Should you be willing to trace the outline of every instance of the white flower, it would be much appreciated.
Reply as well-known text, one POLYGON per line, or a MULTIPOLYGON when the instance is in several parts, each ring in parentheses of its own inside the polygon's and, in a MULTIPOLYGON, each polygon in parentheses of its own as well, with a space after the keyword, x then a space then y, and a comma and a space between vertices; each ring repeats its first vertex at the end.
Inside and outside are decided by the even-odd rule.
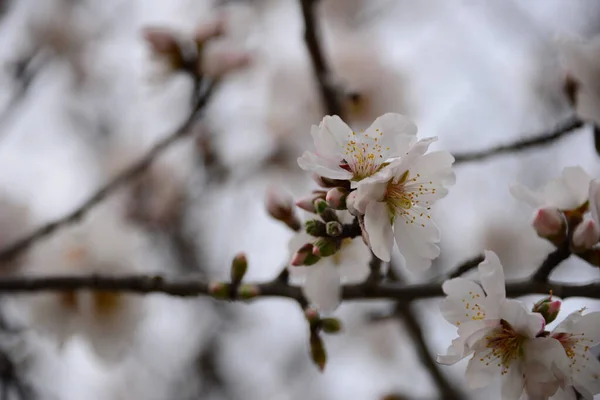
MULTIPOLYGON (((118 359, 124 355, 135 339, 136 331, 144 315, 144 301, 140 296, 98 291, 66 291, 37 294, 25 300, 32 327, 56 339, 61 347, 71 336, 79 334, 85 337, 97 354, 104 359, 110 361, 118 359)), ((30 275, 88 275, 94 273, 113 275, 133 273, 142 269, 140 261, 136 256, 140 255, 141 238, 137 230, 118 219, 116 214, 107 213, 103 208, 100 215, 96 214, 75 228, 63 230, 34 250, 24 273, 30 275)))
MULTIPOLYGON (((338 307, 341 301, 341 285, 342 281, 359 283, 363 281, 369 273, 368 265, 371 258, 371 253, 360 237, 353 239, 343 239, 341 249, 332 256, 321 258, 316 264, 309 266, 290 266, 291 277, 297 277, 303 281, 302 286, 304 294, 311 303, 318 307, 321 312, 331 313, 338 307)), ((305 233, 300 233, 292 238, 289 245, 290 254, 294 253, 305 244, 315 240, 315 238, 305 233)))
POLYGON ((537 208, 546 207, 554 207, 563 210, 568 210, 577 208, 583 205, 588 199, 591 178, 581 167, 575 166, 564 168, 560 177, 552 180, 545 185, 540 191, 534 191, 520 184, 515 184, 510 187, 511 194, 519 200, 526 202, 532 206, 537 208))
MULTIPOLYGON (((575 312, 571 314, 552 331, 550 337, 554 338, 560 343, 563 351, 567 356, 569 361, 568 366, 571 383, 576 390, 586 399, 592 400, 594 395, 600 393, 600 363, 596 358, 589 350, 600 342, 600 312, 594 312, 584 315, 580 312, 575 312)), ((575 395, 572 388, 568 387, 563 389, 565 397, 575 399, 575 395)))
POLYGON ((400 156, 404 156, 417 140, 416 136, 417 128, 412 122, 402 115, 393 113, 388 113, 377 118, 365 132, 355 132, 337 116, 325 116, 319 126, 313 126, 311 130, 316 152, 305 152, 298 160, 299 166, 304 170, 314 172, 321 176, 333 179, 351 180, 354 188, 361 181, 372 176, 383 169, 390 161, 400 156))
POLYGON ((452 155, 445 151, 438 151, 425 154, 430 144, 436 139, 430 138, 415 143, 403 157, 377 176, 372 178, 372 182, 361 183, 351 206, 364 214, 364 226, 372 249, 376 256, 385 261, 390 261, 394 239, 405 261, 406 266, 414 270, 422 270, 429 267, 432 260, 439 256, 440 248, 436 245, 440 240, 440 232, 430 215, 430 208, 439 199, 445 197, 448 191, 445 186, 454 184, 455 177, 451 167, 454 161, 452 155))

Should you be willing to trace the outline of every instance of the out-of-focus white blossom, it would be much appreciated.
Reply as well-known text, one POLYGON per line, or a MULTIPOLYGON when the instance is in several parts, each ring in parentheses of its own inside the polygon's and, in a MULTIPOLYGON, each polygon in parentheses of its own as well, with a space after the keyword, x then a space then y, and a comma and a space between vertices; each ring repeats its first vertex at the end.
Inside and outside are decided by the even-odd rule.
MULTIPOLYGON (((56 339, 61 347, 72 335, 83 335, 101 358, 112 361, 124 356, 136 337, 136 330, 144 315, 144 302, 142 297, 115 292, 95 291, 66 291, 36 294, 24 300, 32 327, 56 339)), ((80 225, 62 230, 33 250, 24 273, 28 275, 87 275, 95 273, 106 275, 119 275, 143 272, 144 268, 140 257, 143 250, 143 239, 139 231, 119 219, 119 215, 110 208, 103 208, 93 212, 91 216, 80 225)))
POLYGON ((554 207, 563 210, 568 210, 577 208, 584 204, 588 199, 591 178, 580 166, 573 166, 564 168, 560 177, 554 179, 549 182, 540 190, 534 191, 521 184, 515 184, 510 187, 511 194, 516 198, 527 203, 536 208, 547 207, 554 207))
POLYGON ((392 159, 405 155, 417 140, 416 136, 417 128, 410 120, 400 114, 388 113, 376 119, 370 127, 364 132, 354 132, 339 116, 325 116, 319 126, 313 126, 311 131, 316 151, 312 152, 306 152, 298 159, 298 163, 302 169, 314 172, 324 177, 335 179, 351 180, 354 188, 359 182, 364 183, 369 181, 376 173, 382 172, 392 159))
POLYGON ((440 232, 430 215, 430 210, 434 203, 448 194, 446 186, 454 184, 455 176, 452 167, 454 159, 448 151, 438 151, 425 154, 430 144, 436 139, 430 138, 409 144, 400 159, 377 176, 373 177, 371 182, 361 182, 351 206, 364 215, 364 225, 371 248, 377 257, 385 261, 390 260, 394 239, 405 262, 406 267, 413 270, 423 270, 429 267, 440 251, 436 243, 440 242, 440 232))

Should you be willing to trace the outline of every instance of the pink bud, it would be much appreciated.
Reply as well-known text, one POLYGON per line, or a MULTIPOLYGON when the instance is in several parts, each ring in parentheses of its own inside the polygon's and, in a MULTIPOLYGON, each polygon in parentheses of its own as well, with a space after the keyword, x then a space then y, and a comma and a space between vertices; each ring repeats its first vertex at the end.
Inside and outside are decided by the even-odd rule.
POLYGON ((315 199, 325 199, 326 195, 326 191, 316 191, 310 195, 302 198, 296 202, 296 206, 304 210, 312 213, 316 213, 316 210, 314 206, 315 199))
POLYGON ((540 237, 549 238, 558 235, 562 232, 565 225, 565 220, 563 215, 557 208, 551 207, 545 207, 537 210, 532 221, 532 226, 540 237))
POLYGON ((557 300, 555 300, 548 304, 548 312, 551 314, 558 314, 560 310, 561 306, 561 302, 557 300))
POLYGON ((334 187, 328 191, 326 197, 326 201, 329 205, 331 207, 335 209, 342 210, 346 208, 346 199, 348 195, 348 190, 340 187, 334 187))
POLYGON ((600 239, 600 232, 596 223, 592 220, 586 219, 578 225, 575 229, 572 240, 574 246, 578 249, 588 249, 592 247, 597 244, 600 239))
POLYGON ((285 192, 275 187, 270 187, 267 192, 266 205, 267 211, 271 217, 284 223, 293 230, 299 230, 302 225, 296 216, 293 209, 293 198, 285 192))

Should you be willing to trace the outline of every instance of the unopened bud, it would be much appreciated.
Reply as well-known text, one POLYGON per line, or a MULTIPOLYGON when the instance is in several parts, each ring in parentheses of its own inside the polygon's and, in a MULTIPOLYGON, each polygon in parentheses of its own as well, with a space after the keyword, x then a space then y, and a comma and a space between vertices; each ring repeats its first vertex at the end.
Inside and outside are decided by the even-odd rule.
POLYGON ((325 200, 326 195, 326 191, 314 191, 311 195, 304 197, 296 202, 296 206, 304 210, 313 213, 317 213, 314 205, 315 200, 320 198, 325 200))
POLYGON ((307 220, 305 223, 305 229, 308 234, 313 236, 318 237, 326 236, 327 232, 326 231, 326 225, 324 222, 317 220, 307 220))
POLYGON ((327 358, 326 352, 322 340, 316 332, 311 332, 310 341, 311 358, 320 371, 324 370, 326 364, 327 358))
POLYGON ((312 250, 312 254, 319 257, 327 257, 332 255, 336 253, 340 249, 341 245, 340 240, 329 238, 319 238, 314 242, 312 250))
POLYGON ((305 317, 310 324, 313 325, 319 322, 320 318, 318 311, 315 308, 311 307, 307 307, 304 311, 305 317))
POLYGON ((327 203, 324 199, 317 199, 314 203, 315 208, 320 217, 326 222, 333 221, 337 221, 338 217, 336 213, 327 203))
POLYGON ((230 285, 226 283, 220 282, 214 282, 210 284, 209 285, 209 289, 208 287, 209 294, 218 299, 228 299, 230 296, 230 285))
POLYGON ((237 283, 241 282, 247 270, 248 264, 247 259, 244 253, 239 253, 232 261, 230 274, 232 283, 237 283))
POLYGON ((356 191, 352 191, 347 195, 346 200, 346 205, 347 209, 352 215, 357 216, 361 215, 361 213, 355 207, 355 205, 356 191))
POLYGON ((546 324, 549 324, 555 320, 560 310, 561 302, 557 300, 552 300, 552 295, 535 303, 532 309, 532 312, 536 312, 540 314, 544 317, 546 324))
POLYGON ((593 220, 588 219, 580 223, 575 229, 573 235, 572 241, 573 247, 577 250, 585 250, 590 248, 597 244, 600 239, 600 232, 597 225, 593 220))
POLYGON ((341 321, 335 318, 325 318, 320 321, 322 330, 326 333, 331 334, 339 333, 342 329, 342 326, 341 321))
POLYGON ((164 28, 158 27, 147 27, 142 30, 143 37, 150 45, 154 54, 157 56, 167 60, 170 68, 174 70, 182 68, 184 61, 184 56, 183 56, 179 41, 174 32, 164 28))
POLYGON ((328 221, 326 225, 326 233, 327 235, 332 237, 336 237, 341 235, 343 231, 343 226, 340 222, 336 221, 328 221))
POLYGON ((301 224, 294 212, 293 207, 293 198, 284 192, 272 187, 267 191, 266 206, 267 211, 271 217, 284 223, 291 229, 296 231, 300 229, 301 224))
POLYGON ((329 205, 331 207, 335 209, 342 210, 346 209, 346 199, 349 193, 349 192, 346 188, 336 187, 331 189, 327 192, 326 201, 329 205))
POLYGON ((314 207, 317 213, 320 214, 324 212, 328 207, 328 205, 325 199, 321 198, 317 198, 314 202, 314 207))
POLYGON ((316 263, 320 260, 320 257, 313 254, 313 245, 310 243, 308 243, 303 246, 297 251, 293 254, 290 264, 293 266, 308 266, 312 265, 316 263))
POLYGON ((253 284, 245 284, 240 286, 238 293, 239 298, 244 299, 244 300, 251 299, 260 295, 260 290, 258 286, 253 284))
POLYGON ((532 222, 532 226, 540 237, 547 238, 552 238, 564 233, 566 225, 564 216, 557 208, 551 207, 537 209, 532 222))

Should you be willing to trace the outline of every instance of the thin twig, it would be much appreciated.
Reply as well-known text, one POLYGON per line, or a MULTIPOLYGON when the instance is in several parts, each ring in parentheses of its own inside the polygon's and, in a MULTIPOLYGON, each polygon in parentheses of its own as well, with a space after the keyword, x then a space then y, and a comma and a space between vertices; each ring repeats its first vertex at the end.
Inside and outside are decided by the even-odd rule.
POLYGON ((318 0, 300 0, 305 30, 304 31, 304 38, 308 50, 324 104, 327 115, 337 115, 342 117, 342 109, 339 97, 335 86, 332 84, 333 80, 318 38, 316 16, 315 10, 318 0))
POLYGON ((484 255, 479 255, 465 261, 461 264, 453 269, 448 275, 448 279, 456 278, 461 276, 466 273, 475 268, 484 260, 484 255))
POLYGON ((565 260, 570 257, 571 253, 569 246, 569 240, 565 240, 564 243, 553 252, 548 255, 542 264, 539 268, 534 274, 532 278, 534 281, 541 282, 547 282, 550 275, 553 270, 561 263, 565 260))
POLYGON ((138 161, 124 170, 113 179, 99 189, 82 204, 70 213, 56 220, 41 227, 29 235, 9 245, 0 251, 0 261, 11 261, 28 248, 38 241, 50 235, 59 229, 66 226, 77 222, 85 216, 90 210, 123 185, 132 180, 145 171, 158 156, 173 144, 188 135, 197 119, 207 103, 215 85, 211 84, 205 91, 203 95, 193 109, 190 115, 180 127, 172 134, 161 140, 145 155, 138 161))
POLYGON ((575 116, 572 116, 549 132, 543 133, 523 139, 518 140, 512 143, 493 147, 486 150, 454 154, 455 164, 472 161, 476 161, 503 154, 516 152, 539 146, 548 145, 561 138, 573 132, 584 125, 584 121, 575 116))
MULTIPOLYGON (((160 293, 175 296, 187 297, 210 296, 208 283, 193 276, 172 278, 164 276, 136 275, 112 276, 89 275, 85 276, 45 276, 7 277, 0 279, 0 292, 6 293, 50 291, 91 290, 135 293, 139 294, 160 293)), ((375 287, 368 288, 363 283, 342 286, 342 299, 347 300, 387 299, 407 302, 419 299, 431 298, 444 296, 441 283, 418 284, 407 286, 391 283, 381 283, 375 287)), ((560 298, 575 297, 600 298, 600 281, 584 285, 571 285, 529 280, 506 284, 507 296, 516 297, 531 294, 545 294, 552 291, 555 296, 560 298)), ((260 292, 256 297, 276 297, 289 298, 299 302, 303 297, 301 287, 287 284, 275 280, 265 283, 254 283, 260 292)))

